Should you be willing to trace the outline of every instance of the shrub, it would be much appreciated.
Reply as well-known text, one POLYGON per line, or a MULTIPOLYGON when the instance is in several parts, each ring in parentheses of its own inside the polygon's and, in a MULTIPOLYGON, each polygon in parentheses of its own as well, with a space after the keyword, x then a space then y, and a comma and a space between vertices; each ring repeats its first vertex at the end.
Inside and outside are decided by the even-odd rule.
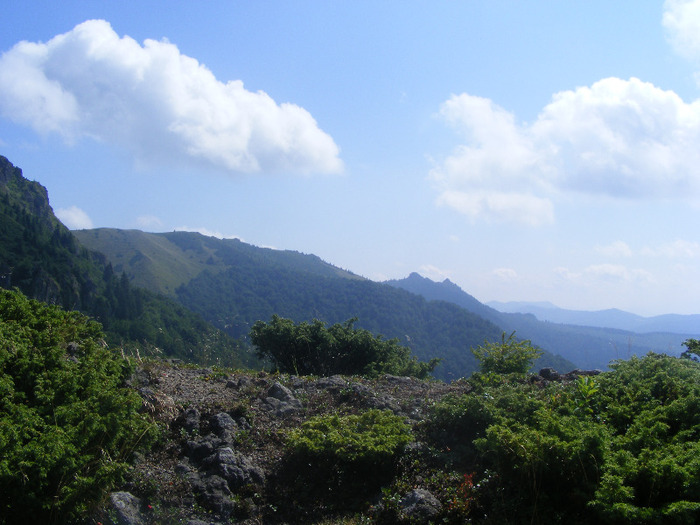
POLYGON ((395 461, 411 439, 410 427, 401 418, 388 411, 374 409, 357 415, 327 415, 314 417, 287 435, 287 450, 293 465, 303 465, 305 469, 297 471, 299 486, 305 486, 311 498, 338 498, 336 503, 346 507, 353 498, 361 498, 376 489, 392 477, 395 461))
POLYGON ((500 343, 485 342, 484 345, 472 350, 473 355, 480 361, 480 372, 487 374, 491 373, 500 374, 508 374, 512 373, 523 374, 527 373, 535 360, 542 355, 543 352, 532 346, 531 342, 527 340, 523 341, 518 341, 515 337, 514 331, 506 340, 505 333, 502 334, 502 339, 500 343))
POLYGON ((322 321, 314 320, 312 324, 304 322, 297 324, 290 320, 274 315, 269 323, 259 321, 254 324, 250 333, 251 340, 256 347, 258 358, 270 361, 275 368, 281 372, 301 375, 316 375, 327 376, 335 374, 353 375, 357 374, 373 377, 383 374, 403 375, 426 378, 437 365, 440 359, 433 359, 429 362, 418 362, 411 354, 411 349, 399 345, 396 339, 384 340, 368 331, 354 328, 355 319, 328 327, 322 321))
POLYGON ((127 468, 126 460, 139 442, 145 442, 155 429, 139 412, 141 404, 138 395, 122 386, 131 369, 127 362, 101 346, 102 334, 100 326, 80 314, 27 299, 21 293, 0 290, 0 436, 0 523, 41 523, 62 522, 78 517, 102 496, 103 492, 118 482, 127 468))
POLYGON ((474 496, 488 516, 485 523, 698 523, 700 515, 700 363, 664 355, 650 354, 613 364, 612 371, 564 384, 537 385, 524 380, 487 384, 479 379, 470 393, 446 398, 434 406, 424 430, 432 443, 444 450, 453 466, 465 473, 476 471, 474 496))

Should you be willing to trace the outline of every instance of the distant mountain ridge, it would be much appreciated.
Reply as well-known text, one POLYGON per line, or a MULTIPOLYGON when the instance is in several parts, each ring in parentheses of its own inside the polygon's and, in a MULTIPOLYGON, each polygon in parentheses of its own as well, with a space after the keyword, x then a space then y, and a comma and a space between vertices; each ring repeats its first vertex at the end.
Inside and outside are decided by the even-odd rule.
MULTIPOLYGON (((501 312, 480 302, 450 281, 436 282, 412 272, 406 279, 386 281, 388 284, 419 294, 430 300, 442 300, 452 302, 483 317, 508 332, 515 331, 517 336, 526 339, 585 368, 606 368, 611 360, 628 358, 633 355, 644 355, 650 351, 662 352, 677 356, 684 348, 681 343, 689 338, 699 338, 700 329, 683 333, 658 332, 641 334, 622 329, 557 323, 539 320, 531 313, 517 313, 501 312)), ((551 308, 546 305, 539 305, 543 311, 551 308)))
POLYGON ((656 316, 646 317, 617 309, 611 309, 592 311, 573 310, 560 308, 551 303, 515 302, 504 302, 492 301, 486 304, 501 312, 508 313, 525 313, 535 315, 539 320, 567 324, 620 329, 638 333, 664 332, 684 334, 700 333, 700 314, 683 315, 679 314, 665 314, 656 316))

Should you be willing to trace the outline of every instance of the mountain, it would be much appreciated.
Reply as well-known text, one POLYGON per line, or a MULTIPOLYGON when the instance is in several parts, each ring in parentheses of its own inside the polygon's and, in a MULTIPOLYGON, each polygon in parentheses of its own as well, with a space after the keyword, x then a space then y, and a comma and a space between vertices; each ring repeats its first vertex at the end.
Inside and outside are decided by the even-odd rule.
MULTIPOLYGON (((626 330, 593 326, 580 326, 539 320, 533 313, 514 313, 502 312, 483 304, 448 280, 438 283, 423 277, 415 272, 404 279, 388 281, 387 284, 420 294, 427 299, 449 301, 479 315, 500 327, 507 332, 515 331, 517 336, 530 340, 535 344, 574 363, 579 367, 605 369, 611 360, 628 358, 634 355, 644 355, 650 351, 654 351, 678 355, 683 349, 682 343, 690 337, 699 337, 691 332, 685 334, 666 332, 654 332, 642 334, 626 330)), ((537 307, 539 312, 549 312, 557 309, 552 305, 539 303, 537 307)))
POLYGON ((115 271, 103 255, 82 246, 68 229, 56 218, 50 205, 46 189, 38 183, 25 178, 21 169, 14 166, 4 157, 0 156, 0 287, 18 289, 28 297, 86 313, 102 323, 109 343, 130 352, 163 355, 202 363, 238 366, 254 361, 239 343, 175 301, 131 285, 127 277, 115 271))
POLYGON ((470 348, 500 337, 500 329, 484 319, 453 304, 431 302, 415 294, 363 278, 325 262, 316 256, 292 251, 256 247, 236 239, 218 239, 191 232, 147 233, 131 230, 97 229, 74 232, 79 241, 91 249, 102 251, 117 270, 125 272, 133 284, 139 284, 151 290, 164 292, 235 338, 246 339, 252 324, 259 320, 267 321, 275 314, 299 322, 317 319, 333 325, 357 317, 356 326, 388 338, 397 338, 422 360, 440 356, 444 360, 435 371, 436 377, 447 380, 468 375, 478 367, 470 348))
MULTIPOLYGON (((237 366, 253 362, 245 339, 254 321, 270 319, 274 313, 298 322, 316 319, 332 324, 358 318, 356 326, 388 338, 396 338, 422 360, 443 358, 434 376, 447 380, 470 375, 478 366, 469 348, 500 339, 502 329, 487 320, 448 301, 430 301, 419 295, 361 277, 327 263, 313 255, 255 247, 235 239, 221 240, 190 232, 152 233, 106 229, 71 232, 54 216, 44 187, 23 177, 21 170, 0 156, 0 286, 17 288, 30 297, 87 313, 103 324, 109 343, 132 352, 155 353, 197 362, 237 366), (244 339, 242 347, 234 339, 244 339)), ((563 364, 548 353, 539 363, 543 366, 563 364)))
POLYGON ((584 311, 563 309, 551 304, 523 302, 494 302, 487 303, 498 311, 513 313, 527 313, 535 315, 539 320, 567 324, 611 328, 615 328, 639 333, 658 332, 664 332, 682 334, 700 334, 700 314, 690 315, 668 314, 649 317, 644 317, 617 309, 610 309, 594 311, 584 311))

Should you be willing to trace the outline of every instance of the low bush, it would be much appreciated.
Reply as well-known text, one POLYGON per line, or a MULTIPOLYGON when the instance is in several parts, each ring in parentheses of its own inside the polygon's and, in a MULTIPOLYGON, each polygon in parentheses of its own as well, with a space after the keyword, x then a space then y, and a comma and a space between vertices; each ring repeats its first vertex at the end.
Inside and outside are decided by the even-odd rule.
POLYGON ((82 315, 28 299, 17 292, 0 290, 0 524, 69 522, 84 513, 101 498, 105 490, 118 483, 128 466, 127 460, 139 443, 144 444, 155 434, 155 428, 139 411, 142 402, 135 392, 123 387, 132 368, 119 356, 103 347, 101 327, 82 315))
POLYGON ((614 363, 610 372, 565 383, 538 384, 527 380, 484 383, 483 377, 477 377, 468 394, 446 398, 434 406, 423 430, 428 440, 445 454, 448 465, 466 474, 475 471, 473 497, 479 503, 470 508, 473 521, 479 523, 697 523, 700 517, 700 362, 657 354, 614 363))
POLYGON ((410 427, 399 417, 388 411, 370 410, 357 415, 329 415, 314 417, 297 429, 290 431, 287 436, 287 451, 292 465, 304 466, 303 470, 297 470, 297 486, 305 487, 309 497, 313 499, 324 498, 330 506, 352 507, 352 499, 362 499, 392 478, 395 462, 411 439, 410 427))
POLYGON ((411 353, 410 348, 399 345, 397 339, 385 340, 366 330, 354 328, 355 318, 343 324, 337 323, 328 327, 321 321, 315 320, 311 323, 304 322, 296 324, 291 320, 274 315, 269 323, 258 321, 251 328, 250 336, 252 343, 256 346, 258 358, 270 362, 275 369, 283 373, 328 376, 336 374, 376 377, 382 374, 388 374, 426 378, 435 368, 441 360, 433 359, 428 362, 419 362, 411 353))

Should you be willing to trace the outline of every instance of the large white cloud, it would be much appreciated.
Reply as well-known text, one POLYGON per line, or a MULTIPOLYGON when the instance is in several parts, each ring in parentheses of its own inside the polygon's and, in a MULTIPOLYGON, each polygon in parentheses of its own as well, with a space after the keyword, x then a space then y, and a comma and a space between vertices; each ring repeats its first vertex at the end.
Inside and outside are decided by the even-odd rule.
POLYGON ((270 172, 333 173, 343 170, 338 148, 331 137, 320 129, 308 111, 291 103, 277 104, 267 93, 247 91, 240 79, 224 83, 216 79, 212 72, 196 60, 181 54, 176 46, 165 41, 146 40, 142 46, 127 35, 120 38, 105 20, 90 20, 44 43, 20 42, 0 57, 0 110, 5 116, 43 133, 61 133, 69 142, 85 136, 126 148, 142 163, 193 163, 231 172, 270 172))
POLYGON ((552 221, 556 196, 565 193, 582 193, 620 198, 641 198, 648 199, 698 197, 700 190, 700 102, 685 103, 678 95, 637 79, 606 78, 590 86, 557 93, 532 124, 517 124, 515 117, 489 100, 465 94, 452 97, 442 105, 440 115, 463 135, 464 143, 430 173, 440 193, 438 201, 473 217, 512 220, 534 224, 552 221))

